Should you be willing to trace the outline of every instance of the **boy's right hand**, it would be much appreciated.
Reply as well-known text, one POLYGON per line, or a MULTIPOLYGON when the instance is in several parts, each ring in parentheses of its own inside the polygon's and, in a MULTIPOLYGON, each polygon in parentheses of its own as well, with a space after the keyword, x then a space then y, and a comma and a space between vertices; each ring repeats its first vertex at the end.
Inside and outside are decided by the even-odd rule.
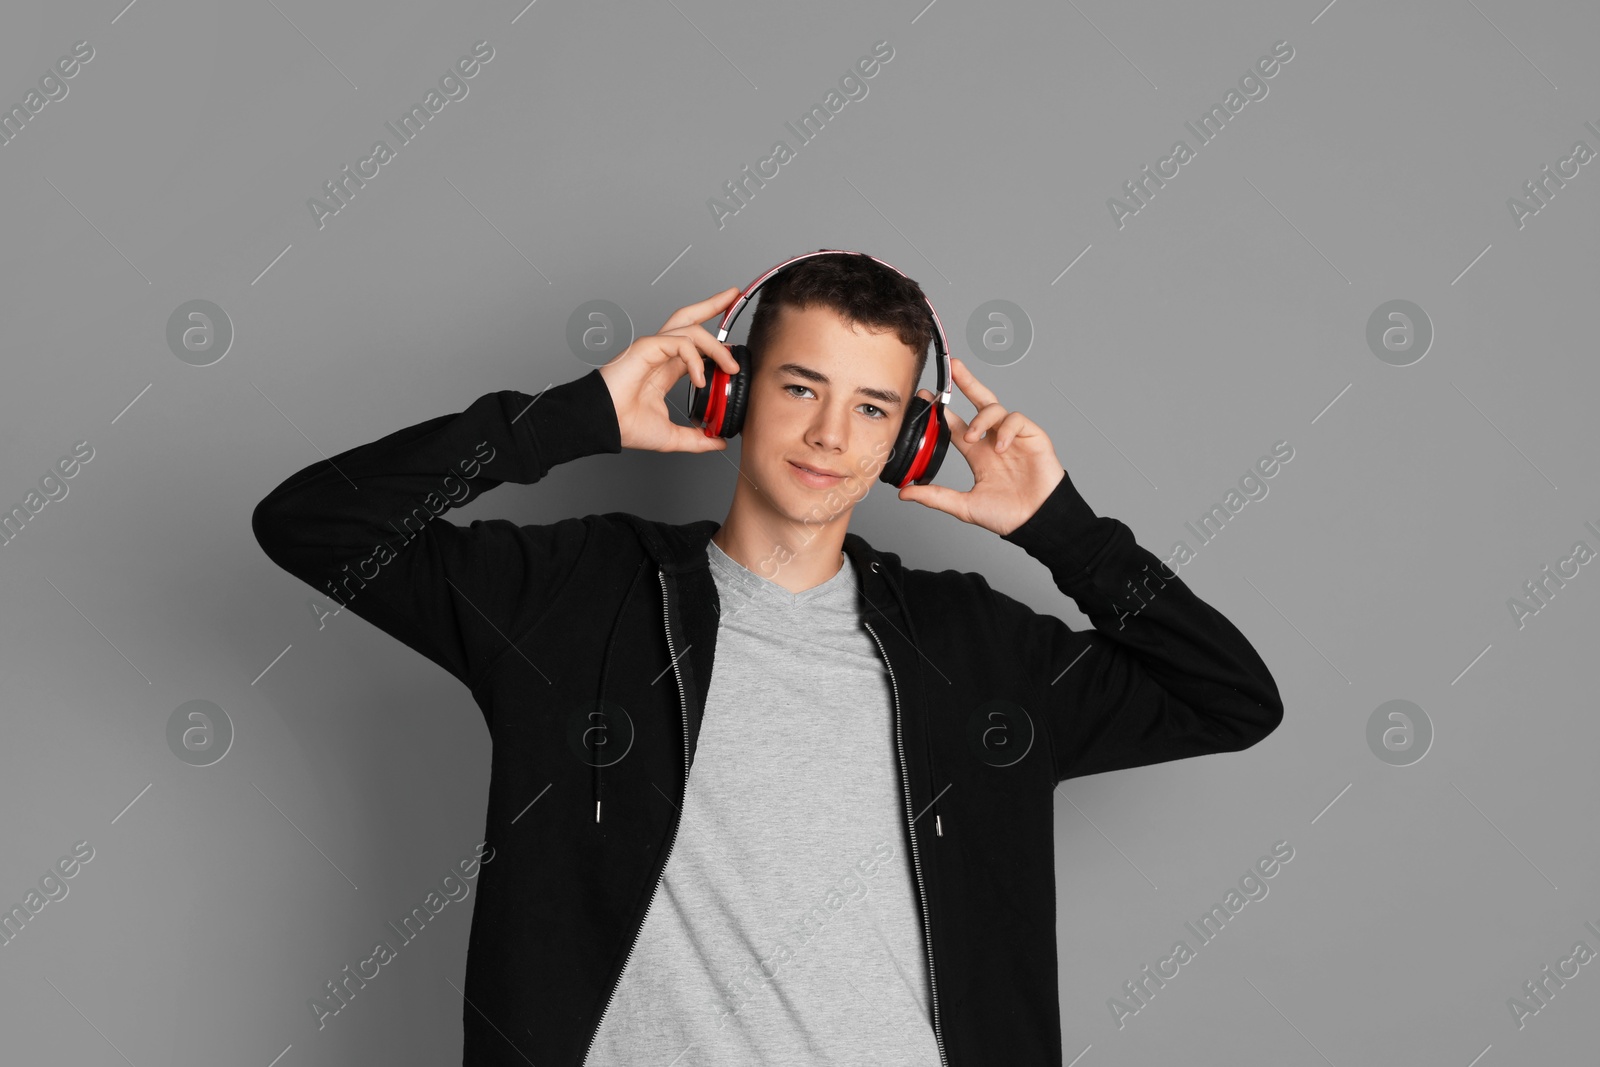
POLYGON ((726 450, 727 439, 707 436, 701 428, 672 423, 665 397, 686 371, 697 387, 705 388, 707 376, 702 351, 730 374, 738 373, 738 364, 731 351, 700 324, 711 317, 725 313, 741 291, 737 285, 700 302, 679 309, 670 316, 657 334, 637 338, 624 352, 598 370, 609 390, 618 419, 622 448, 668 452, 698 452, 726 450))

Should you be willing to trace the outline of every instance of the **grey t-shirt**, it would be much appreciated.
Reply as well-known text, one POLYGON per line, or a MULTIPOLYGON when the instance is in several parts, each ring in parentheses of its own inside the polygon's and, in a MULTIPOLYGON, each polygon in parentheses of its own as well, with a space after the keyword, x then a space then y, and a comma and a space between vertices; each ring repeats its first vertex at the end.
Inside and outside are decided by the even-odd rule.
POLYGON ((855 570, 847 558, 832 579, 796 594, 738 564, 711 541, 706 548, 722 606, 712 677, 676 842, 639 937, 588 1058, 589 1067, 808 1067, 831 1063, 937 1067, 926 960, 910 856, 903 844, 904 804, 894 737, 891 683, 875 643, 859 619, 855 570))

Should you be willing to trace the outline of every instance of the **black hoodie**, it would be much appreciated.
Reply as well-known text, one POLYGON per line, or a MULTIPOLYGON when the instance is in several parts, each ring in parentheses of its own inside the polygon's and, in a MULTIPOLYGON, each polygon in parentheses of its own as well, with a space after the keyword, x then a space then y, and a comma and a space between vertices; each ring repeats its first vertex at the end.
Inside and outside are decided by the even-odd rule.
MULTIPOLYGON (((705 548, 718 523, 665 524, 618 511, 523 527, 500 518, 457 525, 440 516, 504 482, 536 484, 557 464, 622 449, 611 393, 597 370, 532 397, 512 389, 482 395, 463 412, 427 420, 297 471, 258 504, 251 519, 256 540, 275 563, 449 671, 472 691, 493 739, 485 838, 496 862, 482 866, 469 940, 463 1020, 465 1065, 582 1065, 631 950, 673 845, 714 661, 719 609, 705 548), (608 758, 586 743, 599 714, 606 724, 608 758)), ((1054 786, 1067 778, 1250 747, 1279 725, 1283 707, 1273 678, 1246 638, 1112 518, 1095 516, 1068 477, 1007 540, 1037 559, 1095 628, 1080 632, 995 590, 976 572, 914 570, 850 532, 843 543, 862 579, 857 604, 892 679, 897 766, 933 993, 933 1028, 945 1065, 1061 1064, 1054 886, 1054 786)))

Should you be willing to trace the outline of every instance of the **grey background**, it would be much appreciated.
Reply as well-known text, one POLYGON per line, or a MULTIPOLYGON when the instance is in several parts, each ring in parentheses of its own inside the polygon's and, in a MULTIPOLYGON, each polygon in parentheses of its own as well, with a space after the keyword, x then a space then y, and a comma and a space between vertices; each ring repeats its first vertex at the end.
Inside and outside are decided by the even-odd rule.
MULTIPOLYGON (((113 3, 12 5, 0 37, 0 103, 13 104, 79 39, 96 55, 0 154, 5 230, 0 503, 15 504, 81 439, 96 455, 0 554, 4 709, 0 791, 0 902, 12 906, 79 839, 96 854, 0 957, 0 1024, 8 1060, 86 1064, 457 1063, 469 904, 450 907, 321 1033, 305 1003, 481 839, 490 741, 467 691, 425 660, 347 613, 318 629, 307 588, 271 565, 250 537, 250 509, 303 465, 509 387, 531 392, 589 370, 564 344, 567 316, 586 300, 614 300, 648 334, 672 311, 816 247, 872 251, 921 281, 980 379, 1046 429, 1087 500, 1161 556, 1280 439, 1296 454, 1180 575, 1252 638, 1288 705, 1283 727, 1251 751, 1074 780, 1058 789, 1057 883, 1062 1046, 1079 1064, 1564 1064, 1594 1053, 1600 979, 1589 965, 1519 1031, 1505 1002, 1599 924, 1592 645, 1600 583, 1587 566, 1520 630, 1506 602, 1600 523, 1592 442, 1596 192, 1591 163, 1519 230, 1505 203, 1600 123, 1593 6, 1552 2, 1068 5, 647 3, 215 4, 113 3), (481 39, 496 51, 468 88, 320 231, 305 205, 481 39), (1120 1031, 1106 1005, 1280 839, 1296 850, 1269 887, 1120 1031), (895 49, 868 87, 720 230, 705 202, 771 145, 880 39, 895 49), (1295 51, 1254 101, 1119 230, 1105 202, 1157 158, 1281 39, 1295 51), (967 317, 992 298, 1023 307, 1036 335, 1025 359, 989 368, 965 344, 967 317), (224 760, 193 768, 167 748, 168 716, 194 698, 221 705, 237 733, 224 760), (1367 719, 1392 698, 1419 704, 1437 732, 1426 759, 1393 767, 1368 750, 1367 719), (1436 332, 1425 359, 1395 368, 1367 348, 1367 317, 1394 298, 1419 304, 1436 332), (168 315, 194 298, 216 302, 236 331, 225 359, 196 368, 167 348, 168 315)), ((737 457, 627 454, 560 467, 536 490, 505 486, 452 517, 537 521, 620 508, 675 522, 724 516, 737 457)), ((994 535, 878 490, 857 508, 852 529, 918 567, 981 570, 995 587, 1083 627, 1044 569, 994 535)), ((971 485, 953 449, 940 483, 971 485)))

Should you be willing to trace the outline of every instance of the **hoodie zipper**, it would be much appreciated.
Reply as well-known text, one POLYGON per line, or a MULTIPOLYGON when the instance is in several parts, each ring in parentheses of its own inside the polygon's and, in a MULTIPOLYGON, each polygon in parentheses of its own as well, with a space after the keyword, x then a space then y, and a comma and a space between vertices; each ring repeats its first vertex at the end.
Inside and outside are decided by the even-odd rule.
POLYGON ((658 570, 662 594, 663 618, 671 664, 679 691, 683 730, 684 784, 666 859, 655 881, 644 917, 635 933, 622 967, 608 997, 599 1022, 590 1036, 581 1063, 587 1064, 588 1056, 599 1033, 641 934, 676 842, 687 792, 687 781, 690 767, 689 758, 687 700, 673 640, 668 609, 668 588, 664 571, 658 570))
POLYGON ((921 905, 921 914, 930 981, 930 994, 934 1031, 942 1067, 948 1067, 940 1025, 931 935, 927 919, 928 908, 912 815, 912 801, 901 730, 901 716, 898 689, 889 659, 881 641, 869 622, 862 621, 877 645, 890 677, 894 700, 895 736, 903 787, 908 834, 912 844, 914 872, 921 905))

